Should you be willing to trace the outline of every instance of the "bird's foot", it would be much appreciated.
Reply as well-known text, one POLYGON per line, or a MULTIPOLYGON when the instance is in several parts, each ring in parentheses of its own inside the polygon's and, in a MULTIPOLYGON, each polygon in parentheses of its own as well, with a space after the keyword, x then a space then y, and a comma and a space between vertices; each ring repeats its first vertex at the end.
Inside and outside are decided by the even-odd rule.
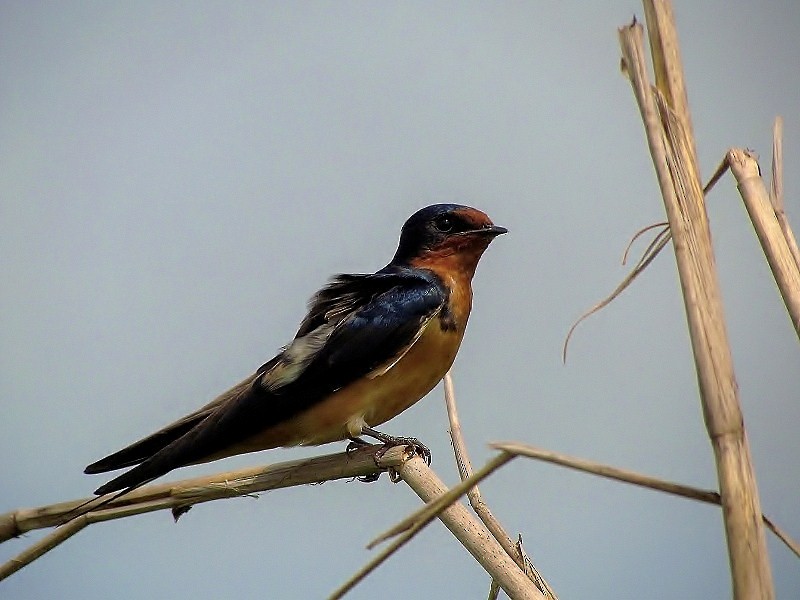
POLYGON ((408 446, 412 448, 415 453, 419 455, 425 460, 426 464, 430 465, 432 456, 430 449, 416 438, 412 437, 401 437, 389 435, 375 430, 369 427, 362 427, 362 434, 376 439, 383 442, 383 446, 376 454, 376 459, 381 458, 389 448, 396 446, 408 446))
MULTIPOLYGON (((370 443, 358 437, 349 437, 350 441, 345 451, 348 456, 359 448, 370 445, 370 443)), ((375 473, 356 477, 358 480, 365 483, 371 483, 376 481, 379 479, 381 472, 375 473)))

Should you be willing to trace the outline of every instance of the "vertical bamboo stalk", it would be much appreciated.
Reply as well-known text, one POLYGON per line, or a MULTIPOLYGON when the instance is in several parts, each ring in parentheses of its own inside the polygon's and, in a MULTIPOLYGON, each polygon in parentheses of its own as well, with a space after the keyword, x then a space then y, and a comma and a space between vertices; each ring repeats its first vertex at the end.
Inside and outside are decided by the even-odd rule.
POLYGON ((699 179, 681 66, 679 62, 678 43, 671 9, 667 0, 645 0, 645 10, 650 28, 658 29, 657 35, 650 35, 655 64, 660 74, 657 89, 652 89, 646 73, 642 27, 635 23, 620 30, 620 40, 624 61, 640 110, 670 225, 696 368, 705 423, 715 455, 732 576, 734 597, 738 600, 762 599, 771 600, 774 596, 765 540, 760 518, 761 512, 753 468, 745 432, 723 313, 702 189, 699 179))

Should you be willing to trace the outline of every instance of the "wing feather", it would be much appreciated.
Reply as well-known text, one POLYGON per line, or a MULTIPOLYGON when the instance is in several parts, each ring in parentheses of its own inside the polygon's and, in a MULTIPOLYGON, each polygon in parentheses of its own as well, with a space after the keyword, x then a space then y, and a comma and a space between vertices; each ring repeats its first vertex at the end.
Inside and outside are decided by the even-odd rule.
POLYGON ((307 316, 303 321, 293 342, 252 376, 204 408, 133 445, 90 466, 94 473, 139 463, 136 467, 99 488, 96 493, 107 493, 138 486, 176 468, 223 455, 225 450, 296 415, 323 400, 330 394, 365 376, 376 377, 390 369, 413 345, 446 304, 447 292, 435 275, 400 267, 391 267, 372 275, 340 275, 312 298, 307 316))

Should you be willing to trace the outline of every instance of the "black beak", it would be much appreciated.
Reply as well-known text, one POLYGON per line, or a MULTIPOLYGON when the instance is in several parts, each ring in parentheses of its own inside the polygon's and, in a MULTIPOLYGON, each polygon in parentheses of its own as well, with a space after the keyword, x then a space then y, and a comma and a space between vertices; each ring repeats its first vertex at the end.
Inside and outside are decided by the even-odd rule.
POLYGON ((470 233, 485 235, 492 238, 506 233, 508 232, 508 229, 500 226, 492 225, 491 227, 483 228, 471 231, 470 233))

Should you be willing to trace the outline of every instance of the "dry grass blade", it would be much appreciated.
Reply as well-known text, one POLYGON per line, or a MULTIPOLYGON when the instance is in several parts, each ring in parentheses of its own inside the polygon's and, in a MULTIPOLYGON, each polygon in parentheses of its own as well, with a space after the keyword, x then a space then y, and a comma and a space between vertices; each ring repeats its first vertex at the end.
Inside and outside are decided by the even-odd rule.
POLYGON ((606 478, 636 485, 667 493, 715 504, 719 504, 719 494, 713 491, 694 488, 611 466, 520 443, 509 442, 490 443, 491 447, 507 453, 539 460, 566 467, 606 478))
POLYGON ((648 267, 655 258, 671 239, 668 227, 656 234, 653 241, 648 246, 645 252, 637 263, 628 274, 608 296, 596 304, 579 317, 570 328, 566 336, 562 350, 562 361, 566 364, 568 346, 572 336, 579 324, 614 301, 638 276, 643 271, 648 267))
POLYGON ((700 181, 700 172, 694 140, 691 116, 688 103, 688 96, 684 81, 680 51, 671 2, 667 0, 645 0, 643 3, 656 86, 680 120, 682 129, 688 133, 686 140, 686 166, 691 172, 695 181, 700 181))
POLYGON ((783 126, 783 120, 781 116, 777 116, 774 121, 773 128, 772 169, 772 175, 770 193, 770 197, 772 205, 776 213, 784 211, 783 192, 783 159, 782 148, 783 126))
POLYGON ((375 556, 349 579, 332 593, 327 600, 339 600, 372 572, 379 567, 382 563, 403 546, 417 532, 412 529, 399 536, 390 544, 375 556))
MULTIPOLYGON (((667 481, 627 470, 547 450, 524 444, 512 442, 491 443, 491 447, 504 452, 555 464, 598 476, 710 504, 721 505, 721 500, 718 492, 711 490, 705 490, 667 481)), ((789 549, 800 558, 800 546, 786 533, 779 528, 766 516, 762 514, 762 520, 789 549)))
MULTIPOLYGON (((658 227, 665 227, 654 238, 646 248, 638 262, 611 294, 596 304, 577 319, 570 328, 565 339, 562 351, 562 361, 566 362, 567 351, 569 342, 575 330, 580 323, 609 304, 625 290, 633 281, 655 258, 671 239, 671 234, 668 223, 660 222, 648 226, 636 232, 628 244, 623 254, 622 265, 626 263, 629 251, 636 239, 648 231, 658 227)), ((703 194, 706 195, 716 184, 729 167, 728 161, 724 158, 709 181, 703 189, 703 194)))
POLYGON ((18 555, 0 566, 0 581, 8 577, 80 531, 89 524, 85 516, 81 518, 76 519, 53 531, 38 542, 34 544, 18 555))
POLYGON ((800 559, 800 544, 793 539, 784 531, 780 528, 769 518, 765 515, 762 515, 762 519, 766 526, 800 559))
MULTIPOLYGON (((668 229, 668 223, 664 221, 649 225, 641 229, 634 234, 624 250, 621 262, 623 266, 627 264, 627 261, 630 250, 637 239, 650 230, 657 228, 661 228, 668 229)), ((646 255, 653 244, 653 242, 651 242, 647 249, 642 254, 646 255)))
POLYGON ((495 600, 499 597, 500 587, 496 580, 492 579, 491 581, 490 588, 488 596, 488 600, 495 600))

